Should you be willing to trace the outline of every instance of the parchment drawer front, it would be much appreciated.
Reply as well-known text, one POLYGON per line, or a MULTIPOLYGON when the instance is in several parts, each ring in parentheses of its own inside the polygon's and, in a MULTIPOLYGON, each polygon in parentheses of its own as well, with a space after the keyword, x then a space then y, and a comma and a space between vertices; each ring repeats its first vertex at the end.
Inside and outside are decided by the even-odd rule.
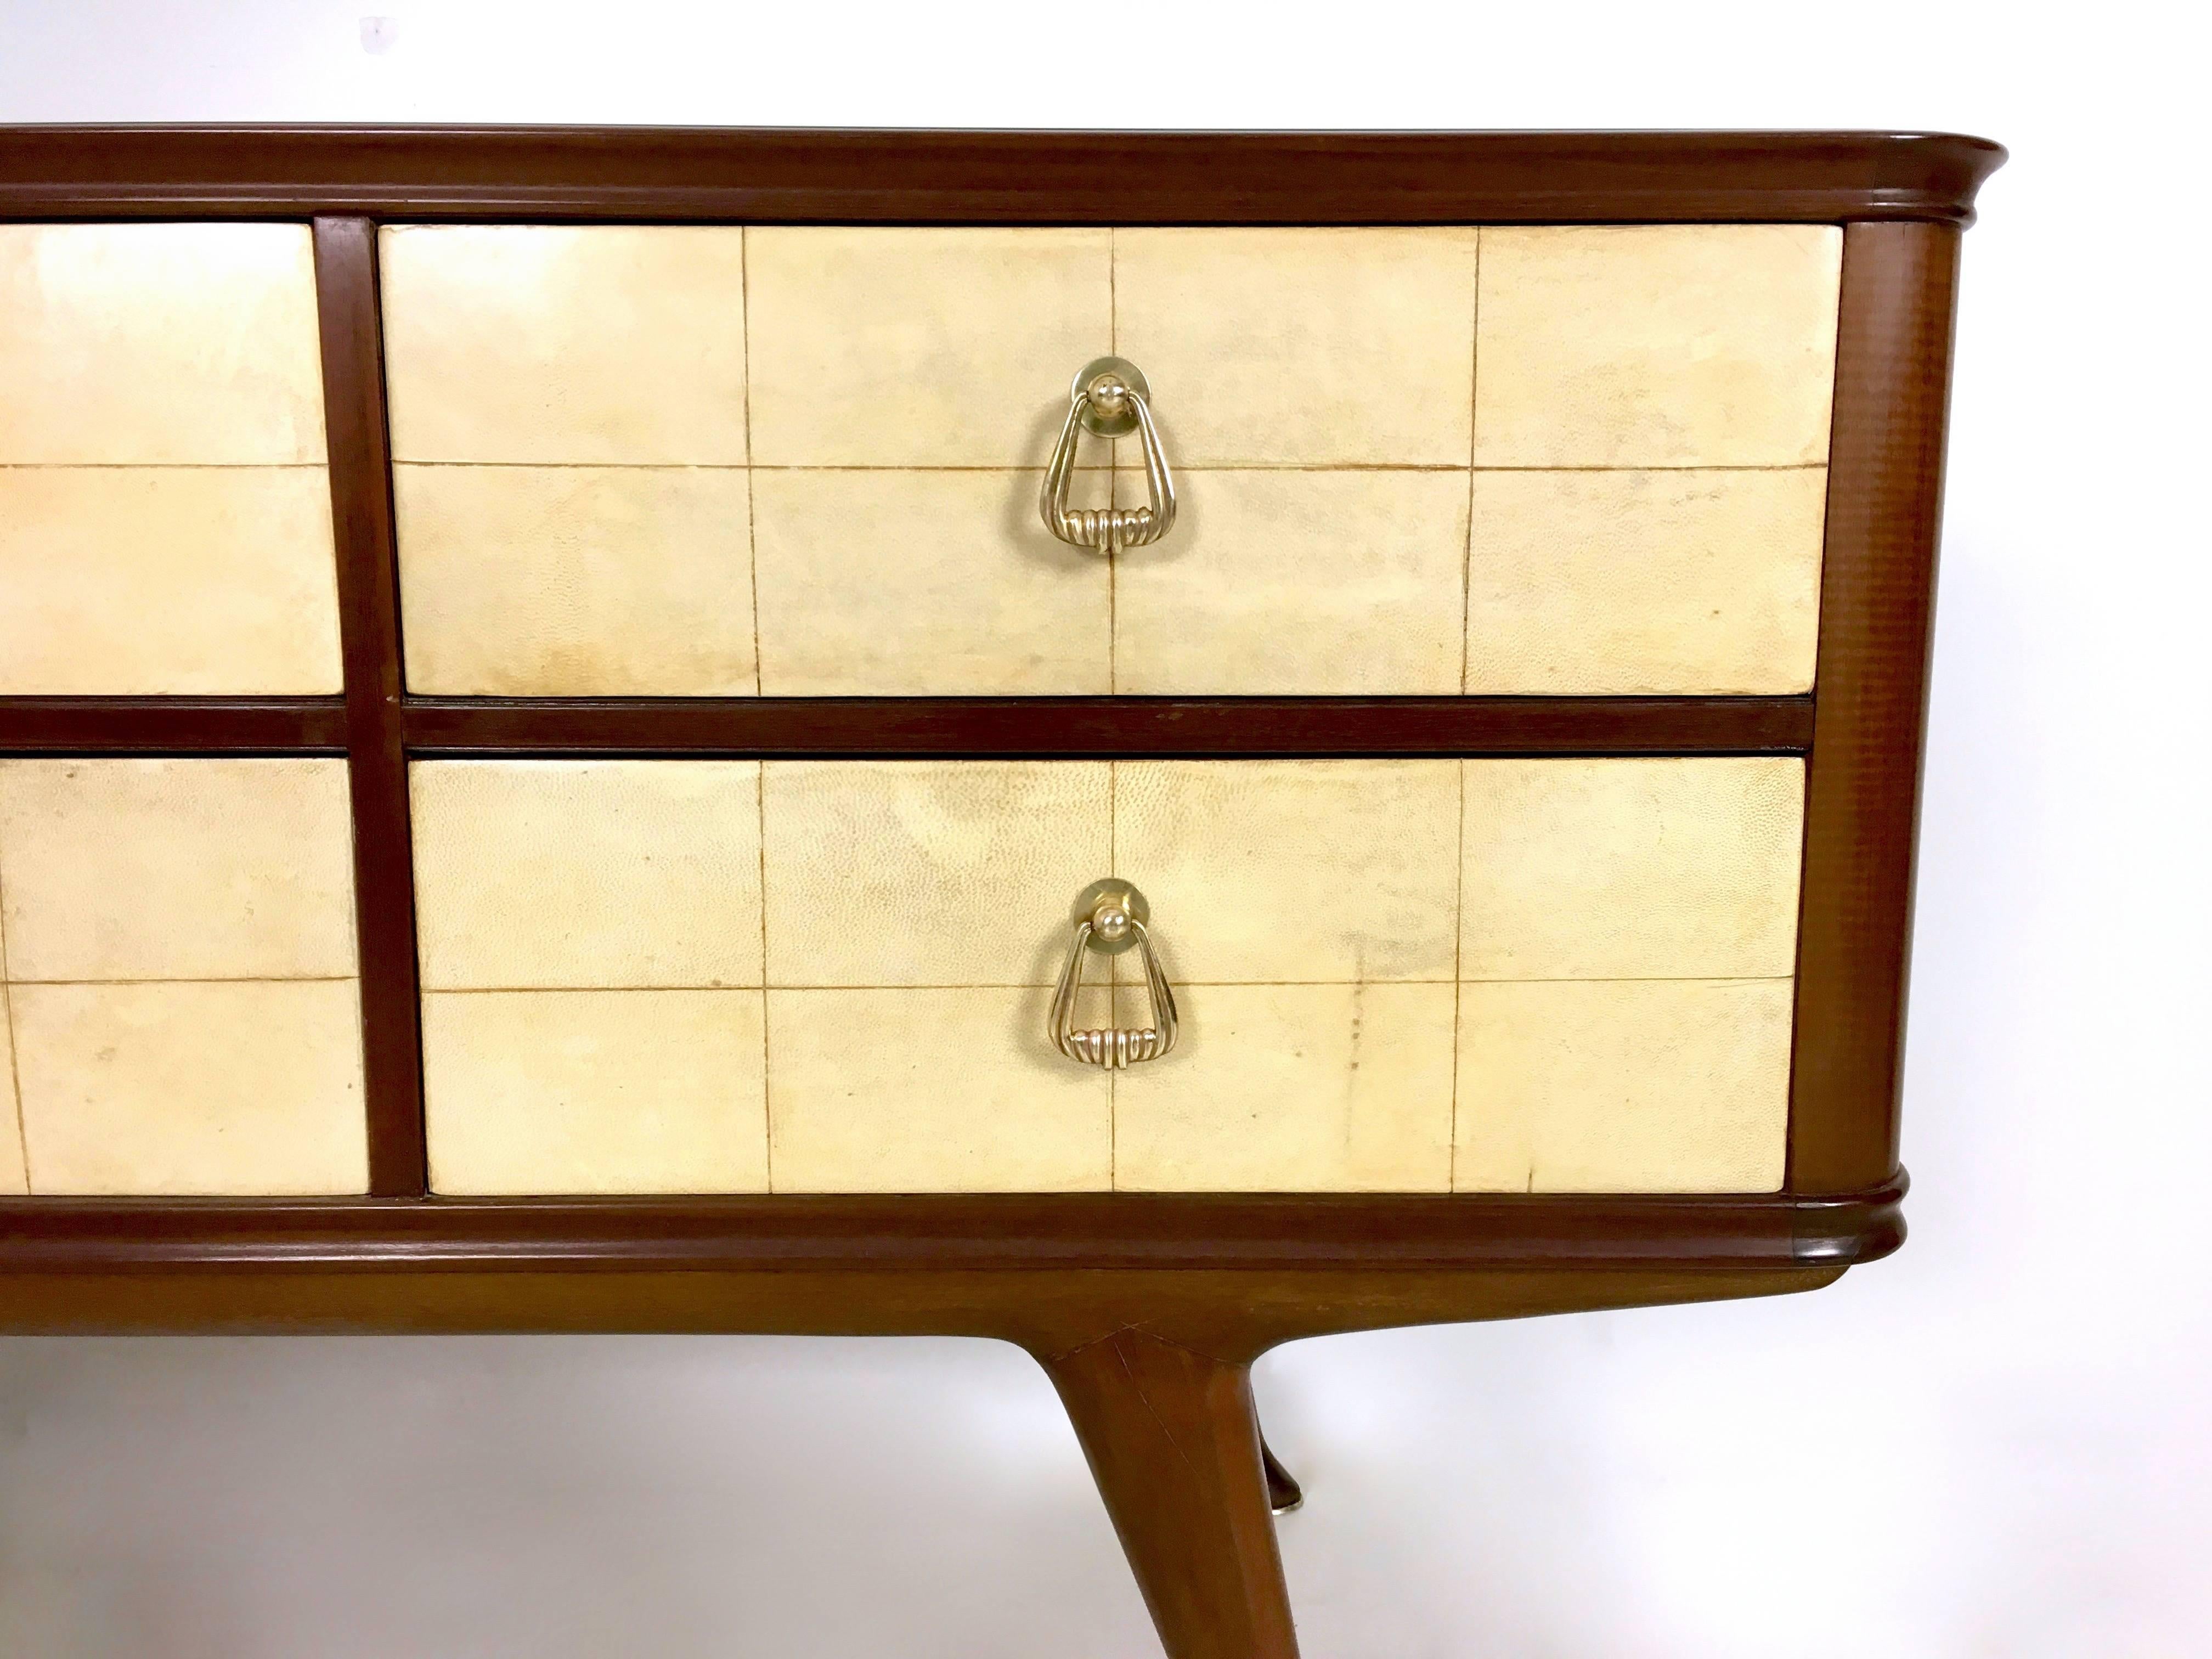
MULTIPOLYGON (((432 1182, 440 1192, 1285 1190, 1770 1190, 1784 1158, 1802 764, 1793 759, 924 762, 446 761, 413 768, 432 1182), (1106 874, 1133 881, 1150 902, 1151 937, 1181 1012, 1181 1040, 1163 1057, 1107 1071, 1064 1058, 1048 1035, 1055 988, 1075 942, 1070 904, 1106 874)), ((1139 1026, 1157 1015, 1133 956, 1086 972, 1075 1013, 1082 1026, 1139 1026)))
POLYGON ((0 695, 327 694, 341 685, 336 586, 311 240, 304 224, 0 224, 0 695))
POLYGON ((763 1190, 767 1176, 763 1085, 758 769, 757 763, 544 762, 416 763, 411 775, 419 950, 424 998, 426 1116, 432 1188, 448 1193, 763 1190))
POLYGON ((1463 764, 1460 1045, 1455 1184, 1462 1191, 1777 1190, 1784 1176, 1805 767, 1797 759, 1467 760, 1463 764))
POLYGON ((744 239, 740 229, 682 227, 453 227, 388 228, 380 235, 380 272, 407 679, 416 691, 509 695, 583 693, 750 694, 756 690, 746 473, 744 239))
MULTIPOLYGON (((416 226, 384 233, 384 288, 409 681, 416 691, 462 695, 1344 695, 1778 693, 1805 690, 1812 673, 1841 240, 1835 226, 1280 228, 416 226), (1038 504, 1079 369, 1110 354, 1141 370, 1179 508, 1164 536, 1106 552, 1060 540, 1038 504)), ((1150 496, 1136 436, 1076 443, 1068 507, 1137 509, 1150 496)))
POLYGON ((1841 261, 1839 227, 1753 226, 1492 227, 1482 236, 1465 687, 1473 693, 1802 693, 1812 685, 1841 261))
POLYGON ((0 1182, 36 1194, 153 1195, 343 1194, 366 1190, 368 1169, 348 795, 344 762, 333 759, 0 759, 0 958, 15 1094, 0 1182))

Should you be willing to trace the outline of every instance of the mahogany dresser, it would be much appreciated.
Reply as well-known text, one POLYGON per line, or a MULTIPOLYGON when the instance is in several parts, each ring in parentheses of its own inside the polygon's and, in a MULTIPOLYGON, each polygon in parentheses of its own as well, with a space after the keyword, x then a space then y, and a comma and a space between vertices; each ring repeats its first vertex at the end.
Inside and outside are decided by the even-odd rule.
POLYGON ((1162 136, 546 131, 19 129, 0 132, 0 1328, 25 1331, 948 1333, 1021 1344, 1064 1396, 1169 1653, 1180 1659, 1285 1659, 1295 1651, 1247 1368, 1271 1344, 1363 1328, 1770 1294, 1818 1287, 1900 1243, 1897 1113, 1917 787, 1959 240, 1999 148, 1962 137, 1856 134, 1162 136))

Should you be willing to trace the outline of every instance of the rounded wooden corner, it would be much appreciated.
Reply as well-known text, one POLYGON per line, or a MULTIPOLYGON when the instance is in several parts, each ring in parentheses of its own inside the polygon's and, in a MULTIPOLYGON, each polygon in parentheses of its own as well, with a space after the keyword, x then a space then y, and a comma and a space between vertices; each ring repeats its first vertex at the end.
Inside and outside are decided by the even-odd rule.
POLYGON ((1795 1260, 1806 1266, 1835 1266, 1839 1269, 1870 1263, 1892 1255, 1902 1247, 1908 1232, 1901 1207, 1911 1182, 1905 1170, 1899 1167, 1883 1185, 1868 1191, 1840 1195, 1800 1196, 1794 1201, 1795 1260))
POLYGON ((1877 172, 1876 191, 1904 211, 1852 216, 1923 218, 1964 228, 1975 222, 1977 197, 1984 183, 2009 159, 2007 147, 1993 140, 1962 133, 1915 131, 1881 135, 1869 150, 1877 172))

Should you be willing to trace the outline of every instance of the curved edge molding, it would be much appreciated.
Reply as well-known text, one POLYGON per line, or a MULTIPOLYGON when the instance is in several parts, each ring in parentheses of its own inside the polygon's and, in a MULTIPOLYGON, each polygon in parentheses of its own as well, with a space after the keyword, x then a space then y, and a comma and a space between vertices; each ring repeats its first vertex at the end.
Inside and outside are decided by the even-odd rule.
POLYGON ((1007 1194, 970 1196, 700 1196, 635 1199, 189 1200, 27 1199, 0 1204, 0 1273, 181 1267, 684 1270, 732 1273, 786 1269, 1049 1270, 1079 1268, 1324 1272, 1344 1269, 1706 1268, 1842 1267, 1876 1261, 1902 1243, 1903 1171, 1881 1188, 1847 1195, 1301 1195, 1007 1194))
POLYGON ((416 216, 1140 223, 1304 223, 1927 221, 1967 225, 1979 185, 2007 157, 2002 145, 1968 135, 1866 132, 1111 133, 672 129, 149 125, 0 127, 0 216, 83 217, 147 213, 227 216, 337 211, 416 216))

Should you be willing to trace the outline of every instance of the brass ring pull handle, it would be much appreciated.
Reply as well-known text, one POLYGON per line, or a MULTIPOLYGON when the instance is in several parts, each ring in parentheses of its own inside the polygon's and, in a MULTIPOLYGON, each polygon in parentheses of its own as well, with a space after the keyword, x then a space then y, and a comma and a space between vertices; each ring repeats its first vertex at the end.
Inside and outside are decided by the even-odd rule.
POLYGON ((1075 935, 1069 958, 1058 982, 1051 1010, 1049 1034, 1056 1049, 1072 1060, 1110 1070, 1161 1057, 1174 1048, 1179 1031, 1176 1003, 1148 933, 1149 907, 1143 896, 1127 882, 1110 878, 1092 884, 1078 896, 1072 911, 1075 935), (1138 951, 1144 969, 1151 1011, 1151 1024, 1140 1029, 1074 1029, 1074 1006, 1087 957, 1094 951, 1108 957, 1133 948, 1138 951))
POLYGON ((1040 508, 1045 524, 1058 538, 1075 545, 1108 553, 1155 543, 1165 535, 1175 520, 1176 503, 1173 481, 1150 410, 1151 390, 1143 373, 1125 360, 1108 356, 1086 365, 1073 383, 1068 414, 1042 486, 1040 508), (1109 439, 1138 433, 1151 501, 1139 508, 1070 509, 1068 498, 1081 432, 1109 439))

